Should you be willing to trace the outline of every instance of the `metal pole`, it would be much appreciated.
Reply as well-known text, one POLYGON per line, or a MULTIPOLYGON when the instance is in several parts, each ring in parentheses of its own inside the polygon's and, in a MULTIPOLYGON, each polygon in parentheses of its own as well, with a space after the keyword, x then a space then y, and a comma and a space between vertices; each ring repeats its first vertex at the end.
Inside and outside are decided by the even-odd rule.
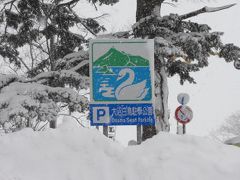
POLYGON ((179 129, 179 124, 177 120, 177 130, 176 134, 180 134, 179 129))
POLYGON ((103 126, 103 133, 107 138, 108 136, 108 126, 103 126))
POLYGON ((137 125, 137 144, 141 144, 142 140, 142 126, 141 125, 137 125))
POLYGON ((187 133, 186 132, 186 126, 187 125, 183 124, 183 134, 187 133))

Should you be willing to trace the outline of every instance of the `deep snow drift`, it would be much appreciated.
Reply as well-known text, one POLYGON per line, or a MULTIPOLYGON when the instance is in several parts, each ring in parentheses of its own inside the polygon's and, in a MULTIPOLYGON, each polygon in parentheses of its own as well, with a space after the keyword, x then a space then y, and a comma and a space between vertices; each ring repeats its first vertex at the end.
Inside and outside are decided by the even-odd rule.
POLYGON ((123 147, 119 144, 111 140, 104 137, 101 133, 94 129, 81 128, 70 121, 64 123, 56 130, 50 129, 44 132, 34 132, 30 129, 25 129, 19 132, 0 136, 0 180, 101 180, 175 180, 240 180, 240 148, 235 147, 214 142, 203 138, 191 136, 180 136, 162 133, 151 139, 139 146, 123 147))

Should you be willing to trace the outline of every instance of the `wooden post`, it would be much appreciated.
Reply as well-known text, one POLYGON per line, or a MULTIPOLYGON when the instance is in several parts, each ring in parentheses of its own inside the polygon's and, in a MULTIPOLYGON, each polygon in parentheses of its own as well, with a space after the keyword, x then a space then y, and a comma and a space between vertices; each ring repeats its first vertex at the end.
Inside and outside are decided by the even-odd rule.
POLYGON ((183 124, 183 134, 186 134, 186 126, 187 125, 183 124))

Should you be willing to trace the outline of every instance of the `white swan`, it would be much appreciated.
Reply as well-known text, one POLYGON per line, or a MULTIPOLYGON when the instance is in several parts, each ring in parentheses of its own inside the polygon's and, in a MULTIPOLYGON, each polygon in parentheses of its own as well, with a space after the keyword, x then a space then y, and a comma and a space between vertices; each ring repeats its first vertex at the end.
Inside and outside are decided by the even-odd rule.
POLYGON ((115 91, 115 96, 117 100, 140 100, 144 99, 147 94, 149 88, 146 88, 146 80, 144 80, 141 82, 134 84, 133 83, 135 76, 135 75, 134 71, 129 68, 125 68, 120 71, 118 76, 117 81, 123 78, 124 77, 128 74, 129 74, 129 78, 118 86, 115 91))

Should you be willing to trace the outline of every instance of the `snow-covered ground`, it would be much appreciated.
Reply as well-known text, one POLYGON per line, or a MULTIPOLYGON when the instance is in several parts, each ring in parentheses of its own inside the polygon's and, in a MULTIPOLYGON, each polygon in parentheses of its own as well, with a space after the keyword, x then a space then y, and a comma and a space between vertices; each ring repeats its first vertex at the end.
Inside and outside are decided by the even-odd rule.
POLYGON ((194 136, 184 136, 161 133, 160 134, 138 146, 123 147, 118 143, 106 138, 98 130, 78 127, 76 123, 72 121, 66 121, 57 129, 52 129, 42 132, 34 132, 30 129, 25 129, 19 132, 0 136, 0 180, 101 180, 165 180, 240 180, 240 148, 215 142, 202 138, 194 136))

